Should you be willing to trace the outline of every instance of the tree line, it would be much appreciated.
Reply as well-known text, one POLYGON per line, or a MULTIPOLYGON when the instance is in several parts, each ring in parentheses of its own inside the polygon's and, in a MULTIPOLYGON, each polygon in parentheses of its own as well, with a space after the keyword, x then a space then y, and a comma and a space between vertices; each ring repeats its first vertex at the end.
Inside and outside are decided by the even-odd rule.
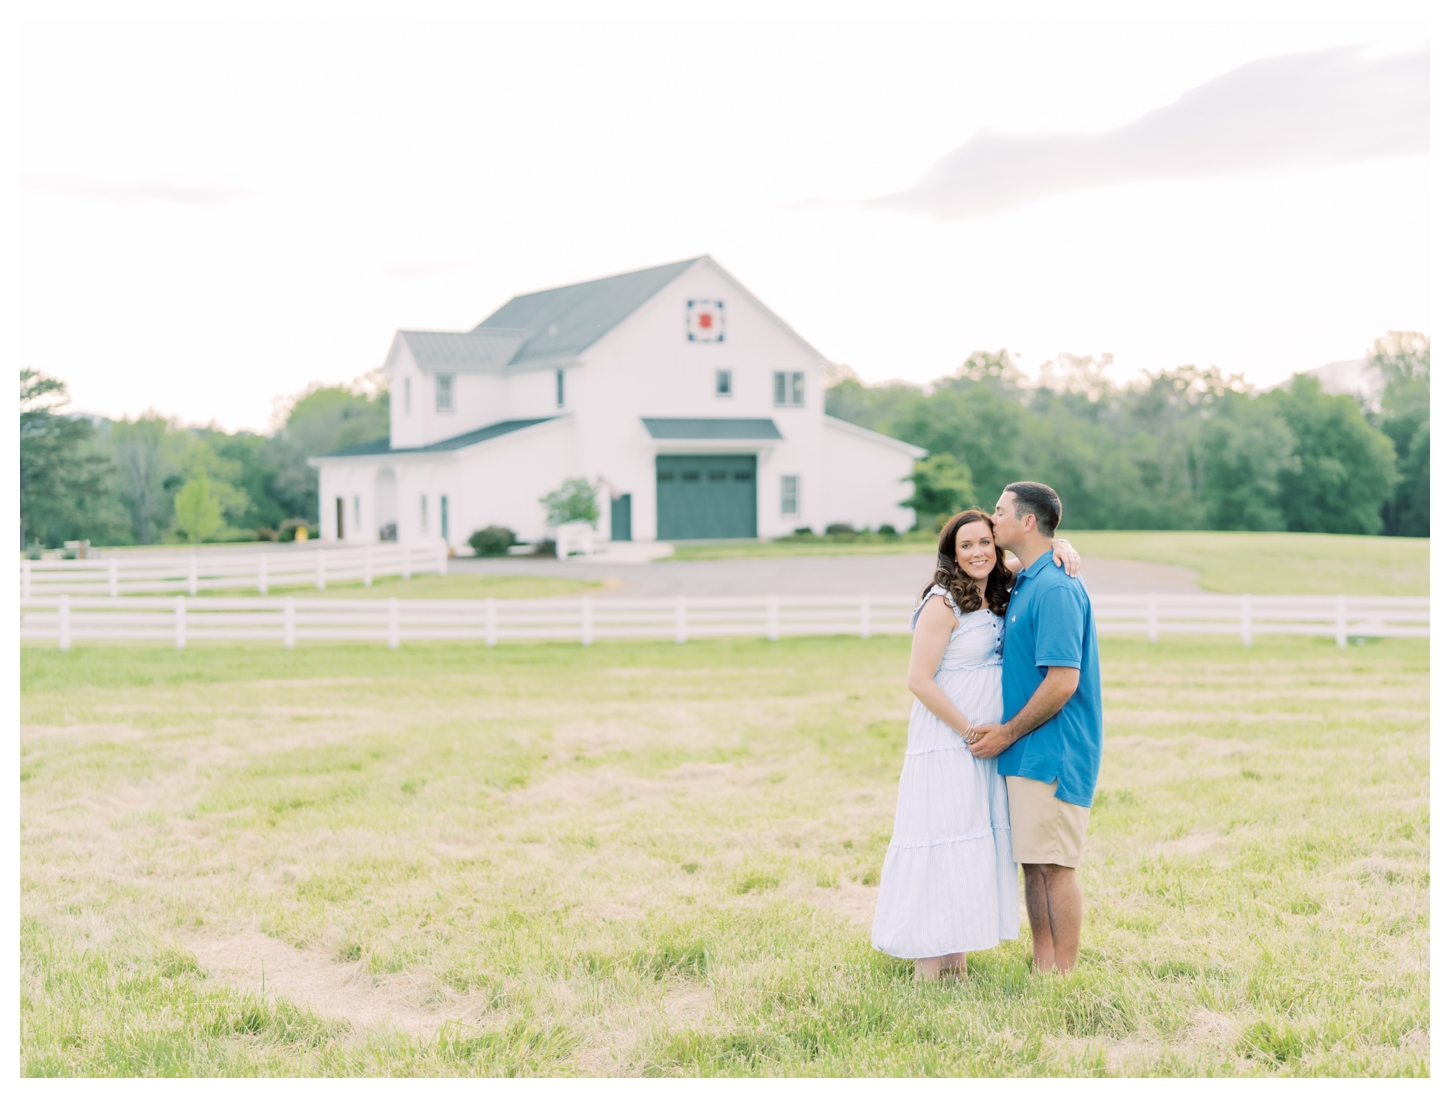
MULTIPOLYGON (((1390 332, 1365 357, 1379 392, 1371 402, 1324 392, 1313 376, 1297 375, 1286 388, 1255 394, 1239 377, 1187 365, 1119 386, 1105 375, 1111 358, 1060 357, 1031 382, 1006 351, 973 353, 956 373, 924 388, 902 383, 868 386, 848 374, 825 391, 828 413, 926 448, 930 456, 915 467, 912 505, 923 528, 967 505, 993 502, 1001 486, 1018 479, 1044 480, 1058 490, 1073 528, 1276 530, 1429 536, 1429 338, 1417 333, 1390 332)), ((306 458, 388 435, 388 393, 375 375, 349 386, 313 386, 292 400, 271 434, 181 425, 156 413, 116 420, 67 414, 65 384, 30 369, 20 372, 21 548, 54 548, 66 541, 143 545, 169 542, 286 540, 318 521, 317 477, 306 458)))
POLYGON ((308 466, 306 458, 388 435, 388 394, 371 377, 350 386, 313 386, 290 401, 277 429, 269 434, 184 426, 155 412, 115 420, 66 414, 68 395, 63 381, 26 369, 20 373, 20 474, 21 548, 54 548, 68 541, 88 540, 97 545, 146 545, 173 542, 291 540, 300 527, 316 532, 318 508, 316 471, 308 466))
POLYGON ((825 392, 827 413, 928 449, 930 456, 916 465, 912 501, 921 526, 972 504, 992 504, 1003 485, 1022 478, 1050 483, 1062 496, 1066 521, 1072 528, 1271 530, 1429 536, 1429 339, 1417 332, 1389 332, 1365 357, 1377 392, 1372 400, 1326 393, 1313 375, 1296 375, 1285 387, 1256 394, 1239 376, 1188 366, 1147 374, 1137 383, 1117 385, 1105 374, 1112 357, 1061 356, 1031 382, 1006 351, 973 353, 955 373, 923 388, 902 382, 868 386, 853 376, 842 377, 825 392))

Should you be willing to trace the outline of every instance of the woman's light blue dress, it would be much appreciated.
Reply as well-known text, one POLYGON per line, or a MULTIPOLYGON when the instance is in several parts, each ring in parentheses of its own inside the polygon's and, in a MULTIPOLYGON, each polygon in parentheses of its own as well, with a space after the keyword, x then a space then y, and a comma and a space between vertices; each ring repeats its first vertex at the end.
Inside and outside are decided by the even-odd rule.
MULTIPOLYGON (((912 706, 892 839, 885 857, 871 939, 874 947, 897 958, 923 958, 988 949, 1019 934, 1017 866, 1013 863, 1006 786, 993 759, 976 759, 962 738, 917 701, 912 706)), ((926 600, 941 594, 959 618, 934 679, 957 708, 976 725, 1002 721, 1001 664, 1002 620, 985 608, 962 615, 944 588, 934 585, 912 616, 913 631, 926 600)))

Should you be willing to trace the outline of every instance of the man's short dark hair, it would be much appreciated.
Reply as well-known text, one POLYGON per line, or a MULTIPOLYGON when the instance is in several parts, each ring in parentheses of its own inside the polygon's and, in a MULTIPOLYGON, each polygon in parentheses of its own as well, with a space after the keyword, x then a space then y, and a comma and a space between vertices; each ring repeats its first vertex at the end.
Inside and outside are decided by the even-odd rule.
POLYGON ((1054 536, 1061 520, 1062 508, 1060 498, 1053 489, 1042 483, 1026 481, 1008 484, 1003 492, 1011 492, 1016 496, 1015 515, 1020 521, 1026 511, 1036 515, 1038 530, 1050 538, 1054 536))

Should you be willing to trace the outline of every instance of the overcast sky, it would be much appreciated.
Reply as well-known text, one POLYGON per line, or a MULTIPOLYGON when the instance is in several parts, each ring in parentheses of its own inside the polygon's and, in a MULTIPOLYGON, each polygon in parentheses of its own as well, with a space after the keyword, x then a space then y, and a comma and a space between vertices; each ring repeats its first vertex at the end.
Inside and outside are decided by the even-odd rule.
POLYGON ((1328 362, 1355 357, 1388 328, 1428 329, 1431 304, 1428 29, 1400 23, 558 23, 531 24, 27 24, 12 41, 12 129, 5 251, 15 277, 9 335, 22 363, 69 381, 75 408, 119 417, 152 408, 189 422, 266 429, 277 398, 316 382, 349 381, 380 365, 396 328, 467 330, 514 294, 709 252, 827 356, 871 379, 940 377, 976 349, 1011 349, 1029 372, 1059 353, 1114 355, 1117 378, 1181 364, 1217 365, 1263 386, 1328 362))

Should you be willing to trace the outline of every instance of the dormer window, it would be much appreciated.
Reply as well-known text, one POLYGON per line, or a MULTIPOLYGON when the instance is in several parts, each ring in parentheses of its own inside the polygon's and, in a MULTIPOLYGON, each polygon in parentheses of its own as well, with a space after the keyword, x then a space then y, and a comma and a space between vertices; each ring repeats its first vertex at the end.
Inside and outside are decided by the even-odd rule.
POLYGON ((436 409, 440 412, 450 412, 454 410, 454 376, 450 374, 438 374, 436 378, 436 409))

